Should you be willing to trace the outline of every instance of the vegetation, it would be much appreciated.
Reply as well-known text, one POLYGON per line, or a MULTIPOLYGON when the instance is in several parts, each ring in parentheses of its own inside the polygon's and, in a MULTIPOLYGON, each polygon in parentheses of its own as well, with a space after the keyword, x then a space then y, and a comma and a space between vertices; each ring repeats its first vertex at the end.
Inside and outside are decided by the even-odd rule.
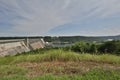
POLYGON ((110 41, 108 42, 107 42, 103 44, 99 47, 99 51, 101 52, 105 52, 113 54, 115 53, 120 54, 120 41, 110 41))
POLYGON ((14 77, 9 76, 1 78, 1 80, 119 80, 120 79, 119 74, 120 76, 120 72, 116 71, 103 70, 99 70, 93 69, 95 70, 92 70, 82 76, 83 75, 72 75, 74 76, 67 75, 57 76, 50 74, 45 75, 37 77, 31 78, 26 77, 21 75, 20 77, 20 75, 12 76, 14 77))
POLYGON ((107 53, 120 55, 120 41, 110 41, 106 42, 97 44, 99 43, 90 43, 82 42, 78 42, 74 45, 71 47, 69 48, 73 51, 83 53, 90 53, 99 54, 103 53, 103 54, 107 53))
POLYGON ((44 51, 40 50, 34 51, 32 52, 24 53, 20 55, 13 56, 9 56, 4 58, 4 57, 2 58, 1 56, 0 61, 0 65, 7 64, 12 64, 22 62, 40 62, 49 61, 47 62, 52 61, 65 61, 63 62, 68 61, 72 61, 79 62, 83 60, 85 61, 89 61, 102 62, 108 62, 118 64, 120 64, 120 60, 119 56, 106 54, 98 55, 92 54, 94 55, 88 54, 80 54, 73 52, 69 51, 65 51, 61 49, 55 50, 57 49, 52 49, 54 50, 45 50, 47 51, 43 50, 44 51))
POLYGON ((1 57, 0 60, 0 80, 119 80, 120 78, 120 70, 119 68, 120 64, 120 60, 119 56, 108 54, 103 54, 99 55, 93 54, 79 54, 75 52, 70 51, 66 51, 63 49, 48 49, 50 50, 44 49, 40 49, 42 50, 38 50, 21 54, 22 55, 11 56, 1 57), (109 75, 110 77, 107 76, 109 75))

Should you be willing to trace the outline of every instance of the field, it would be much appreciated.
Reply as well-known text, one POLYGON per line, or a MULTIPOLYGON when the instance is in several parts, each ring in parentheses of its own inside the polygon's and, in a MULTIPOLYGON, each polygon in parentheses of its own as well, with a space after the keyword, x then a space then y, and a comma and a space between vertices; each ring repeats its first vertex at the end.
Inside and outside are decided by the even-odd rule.
POLYGON ((52 49, 48 50, 39 50, 26 53, 25 53, 21 55, 11 56, 1 57, 0 60, 0 80, 120 80, 120 57, 115 55, 105 54, 98 55, 85 53, 83 54, 76 53, 71 51, 65 51, 61 49, 52 49))

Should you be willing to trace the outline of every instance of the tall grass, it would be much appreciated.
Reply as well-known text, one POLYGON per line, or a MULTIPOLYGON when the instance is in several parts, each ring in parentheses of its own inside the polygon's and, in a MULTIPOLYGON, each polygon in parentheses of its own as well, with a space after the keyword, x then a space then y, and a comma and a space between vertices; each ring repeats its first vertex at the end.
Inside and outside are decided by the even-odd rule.
POLYGON ((69 51, 65 51, 60 49, 58 50, 52 50, 44 51, 44 54, 43 51, 41 55, 39 52, 37 55, 37 53, 33 54, 34 53, 30 54, 29 55, 29 51, 27 55, 27 52, 26 55, 10 56, 2 58, 0 58, 0 65, 5 64, 10 64, 22 62, 37 62, 52 61, 73 61, 78 62, 82 60, 90 61, 103 62, 107 62, 111 63, 120 64, 120 57, 115 55, 106 54, 98 55, 86 54, 88 53, 84 54, 80 54, 73 52, 69 51))

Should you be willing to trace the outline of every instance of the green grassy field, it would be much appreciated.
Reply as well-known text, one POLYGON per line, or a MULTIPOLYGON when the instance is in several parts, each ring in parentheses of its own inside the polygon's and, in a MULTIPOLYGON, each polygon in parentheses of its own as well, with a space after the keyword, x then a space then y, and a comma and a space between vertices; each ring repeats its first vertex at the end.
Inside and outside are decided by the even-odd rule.
POLYGON ((105 54, 99 55, 87 54, 79 54, 74 52, 61 50, 62 49, 58 49, 56 50, 52 49, 50 50, 39 50, 22 54, 21 55, 2 57, 0 59, 0 80, 120 80, 120 57, 115 55, 105 54))

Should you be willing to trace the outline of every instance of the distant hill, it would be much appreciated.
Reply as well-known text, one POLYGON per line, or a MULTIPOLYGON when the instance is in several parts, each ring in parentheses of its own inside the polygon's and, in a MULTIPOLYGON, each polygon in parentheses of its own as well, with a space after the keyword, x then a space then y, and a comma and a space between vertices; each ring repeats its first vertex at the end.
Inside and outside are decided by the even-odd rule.
POLYGON ((120 40, 120 35, 116 36, 106 36, 94 37, 80 36, 67 36, 53 37, 46 37, 44 38, 46 42, 47 41, 51 41, 60 42, 58 41, 63 42, 67 42, 72 43, 80 41, 86 41, 91 42, 95 41, 100 42, 112 40, 120 40))
POLYGON ((111 36, 99 37, 104 40, 111 39, 116 40, 120 40, 120 35, 116 36, 111 36))
POLYGON ((50 42, 65 42, 72 43, 80 41, 86 41, 91 42, 95 41, 100 42, 111 40, 120 40, 120 35, 116 35, 118 36, 101 36, 97 37, 89 36, 64 36, 54 37, 48 36, 42 37, 42 36, 28 37, 0 37, 0 39, 4 40, 9 39, 19 39, 32 38, 43 38, 45 41, 50 42))

